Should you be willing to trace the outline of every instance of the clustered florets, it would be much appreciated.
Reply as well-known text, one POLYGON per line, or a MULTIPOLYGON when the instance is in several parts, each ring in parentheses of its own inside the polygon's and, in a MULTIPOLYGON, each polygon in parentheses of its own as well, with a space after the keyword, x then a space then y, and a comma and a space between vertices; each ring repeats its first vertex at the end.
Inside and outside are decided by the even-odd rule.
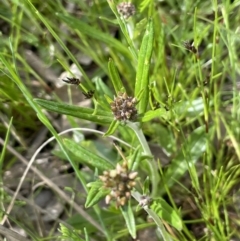
POLYGON ((127 201, 131 198, 131 191, 136 184, 135 179, 139 173, 135 172, 129 172, 127 163, 128 162, 124 161, 121 166, 118 162, 116 169, 108 171, 104 171, 103 175, 99 176, 100 180, 104 183, 104 187, 106 188, 110 188, 111 190, 110 194, 107 195, 105 200, 107 204, 113 199, 117 201, 116 202, 117 207, 125 205, 127 201))
POLYGON ((111 109, 113 113, 116 120, 120 120, 124 121, 128 120, 132 121, 136 120, 137 114, 137 110, 135 106, 136 106, 137 102, 136 98, 132 97, 130 97, 125 93, 119 93, 117 97, 114 97, 114 101, 109 105, 111 105, 111 109))
POLYGON ((133 15, 135 14, 136 10, 135 6, 132 3, 128 2, 123 2, 119 4, 118 3, 117 9, 120 15, 122 15, 123 18, 127 19, 133 15))

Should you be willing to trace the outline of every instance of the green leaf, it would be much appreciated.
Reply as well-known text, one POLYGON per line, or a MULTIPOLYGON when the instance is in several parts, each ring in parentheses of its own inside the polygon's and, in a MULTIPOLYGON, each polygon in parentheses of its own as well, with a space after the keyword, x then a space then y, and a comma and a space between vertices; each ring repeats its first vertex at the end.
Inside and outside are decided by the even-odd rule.
POLYGON ((116 120, 114 120, 109 127, 107 131, 104 135, 104 136, 108 136, 114 133, 117 128, 118 127, 120 122, 116 120))
POLYGON ((61 233, 62 234, 61 237, 62 240, 80 241, 84 241, 85 240, 81 238, 79 234, 79 231, 73 230, 75 229, 70 229, 70 228, 65 226, 64 224, 60 223, 59 226, 60 226, 60 230, 59 230, 61 233))
MULTIPOLYGON (((64 154, 61 150, 55 150, 51 151, 52 154, 57 157, 61 159, 62 160, 67 160, 66 156, 64 154)), ((79 162, 79 158, 74 155, 73 153, 69 152, 68 155, 73 162, 79 162)))
POLYGON ((172 161, 168 168, 167 172, 165 173, 164 177, 166 184, 169 188, 173 185, 175 181, 180 179, 186 172, 191 166, 195 165, 196 161, 202 156, 206 149, 207 139, 206 140, 205 126, 201 126, 193 131, 190 135, 186 141, 182 146, 179 153, 177 155, 172 161))
MULTIPOLYGON (((123 222, 124 221, 122 217, 122 216, 118 210, 107 210, 102 208, 98 211, 100 211, 100 214, 96 214, 96 212, 91 208, 92 209, 87 209, 86 212, 95 220, 99 220, 99 216, 100 216, 102 221, 106 227, 114 227, 119 225, 119 222, 123 222)), ((85 228, 83 227, 86 227, 88 231, 88 233, 91 233, 96 234, 97 230, 96 228, 95 228, 87 221, 82 216, 78 214, 73 214, 66 222, 76 229, 81 230, 85 228)))
MULTIPOLYGON (((189 117, 194 117, 198 116, 203 115, 204 111, 204 102, 202 98, 198 98, 191 101, 182 101, 174 104, 174 110, 178 117, 184 116, 184 118, 189 117)), ((210 104, 212 104, 211 101, 210 104)))
POLYGON ((112 59, 110 59, 108 63, 108 67, 110 76, 112 81, 112 83, 114 87, 116 94, 121 91, 125 92, 124 87, 123 89, 123 85, 118 72, 116 67, 112 59))
POLYGON ((129 165, 129 170, 138 170, 140 161, 141 161, 142 157, 142 149, 140 145, 139 146, 138 145, 136 149, 135 147, 135 149, 132 156, 129 158, 129 162, 128 167, 129 165))
POLYGON ((102 109, 107 110, 105 111, 110 111, 110 103, 109 105, 108 101, 110 98, 112 103, 113 95, 113 94, 109 87, 104 83, 100 77, 97 77, 93 79, 94 84, 95 82, 96 90, 95 92, 96 100, 98 104, 101 108, 102 109))
POLYGON ((89 184, 91 184, 91 186, 90 191, 88 193, 85 205, 86 208, 88 208, 94 205, 100 201, 102 199, 108 194, 109 194, 110 190, 107 189, 103 187, 103 183, 101 181, 97 181, 89 184))
POLYGON ((146 7, 149 7, 147 6, 151 4, 150 3, 153 1, 151 0, 143 0, 140 5, 139 10, 141 12, 143 12, 144 11, 146 7))
POLYGON ((150 191, 151 189, 150 188, 150 184, 151 182, 149 177, 148 175, 143 184, 143 194, 145 195, 149 195, 150 193, 149 189, 150 191))
POLYGON ((84 227, 85 241, 90 241, 89 235, 87 231, 86 227, 84 227))
POLYGON ((113 94, 111 90, 103 81, 100 77, 97 77, 93 79, 93 81, 96 85, 96 88, 98 96, 102 96, 106 95, 111 98, 113 99, 113 94))
POLYGON ((77 29, 78 30, 83 34, 87 36, 91 37, 100 41, 107 44, 107 45, 112 47, 126 56, 126 57, 131 58, 131 55, 130 55, 128 50, 121 42, 117 40, 109 34, 107 34, 100 30, 93 27, 88 24, 83 22, 76 18, 71 16, 67 16, 59 13, 57 13, 57 17, 63 21, 67 24, 73 29, 77 29))
POLYGON ((109 105, 110 107, 110 105, 113 101, 114 100, 109 97, 110 96, 105 95, 104 96, 106 100, 109 105))
POLYGON ((160 198, 158 198, 151 203, 150 208, 150 209, 156 213, 159 217, 167 222, 178 230, 182 230, 182 221, 178 214, 164 199, 160 198))
POLYGON ((6 136, 4 140, 4 144, 2 150, 1 149, 0 160, 0 171, 2 171, 2 169, 4 158, 6 151, 7 146, 9 139, 11 127, 12 125, 13 118, 12 116, 8 125, 6 136))
POLYGON ((94 110, 90 108, 87 108, 70 105, 63 103, 59 103, 51 101, 39 99, 34 99, 34 102, 48 110, 56 112, 62 114, 64 114, 80 118, 81 119, 88 120, 96 123, 103 124, 109 124, 113 121, 113 117, 111 112, 101 110, 97 110, 97 113, 93 115, 94 110))
POLYGON ((154 33, 153 26, 153 21, 149 20, 142 42, 138 57, 138 61, 137 72, 135 87, 135 96, 136 96, 142 91, 140 90, 144 90, 141 98, 138 105, 138 109, 140 114, 145 113, 149 100, 149 71, 153 46, 154 33))
POLYGON ((141 19, 138 23, 137 22, 134 28, 134 35, 133 39, 139 39, 139 35, 140 37, 141 35, 145 30, 148 22, 148 19, 146 18, 141 19))
POLYGON ((128 203, 128 206, 121 207, 120 209, 125 220, 127 228, 128 228, 128 230, 134 240, 136 237, 136 227, 135 220, 131 205, 130 200, 128 203))
POLYGON ((169 114, 168 113, 164 108, 159 108, 159 109, 147 111, 144 115, 141 120, 143 121, 141 122, 146 122, 151 120, 155 118, 162 118, 167 119, 169 114))
POLYGON ((94 167, 99 169, 103 171, 106 170, 112 169, 113 167, 113 165, 109 162, 101 157, 82 147, 81 145, 76 143, 73 141, 68 139, 64 139, 64 142, 68 150, 70 151, 76 156, 83 162, 94 167))

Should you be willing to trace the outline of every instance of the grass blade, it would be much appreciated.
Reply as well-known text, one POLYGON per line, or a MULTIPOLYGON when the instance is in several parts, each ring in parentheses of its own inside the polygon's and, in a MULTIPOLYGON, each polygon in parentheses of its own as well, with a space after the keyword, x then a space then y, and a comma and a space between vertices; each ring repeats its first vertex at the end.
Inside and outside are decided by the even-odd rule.
POLYGON ((79 157, 80 160, 87 164, 104 171, 105 170, 112 169, 113 167, 113 165, 112 164, 101 157, 95 154, 78 144, 71 140, 65 139, 64 142, 68 150, 72 152, 75 156, 79 157))
POLYGON ((86 209, 87 208, 91 207, 96 204, 108 194, 109 194, 110 190, 104 188, 102 182, 98 181, 91 183, 91 187, 89 193, 88 191, 87 199, 85 205, 86 209))
POLYGON ((87 36, 91 37, 104 43, 114 48, 118 51, 125 55, 126 57, 131 58, 131 56, 129 53, 128 49, 120 42, 114 38, 110 35, 106 34, 99 30, 71 16, 67 16, 59 13, 56 16, 70 26, 72 29, 76 29, 80 31, 83 34, 87 36))
POLYGON ((0 171, 2 171, 3 162, 6 151, 6 147, 9 139, 10 131, 12 124, 13 118, 10 119, 10 124, 9 122, 8 127, 5 139, 4 138, 4 143, 1 154, 0 155, 0 171))
POLYGON ((120 209, 125 220, 127 228, 128 228, 128 230, 134 240, 136 237, 136 226, 133 212, 130 202, 129 202, 128 206, 122 207, 120 209))
POLYGON ((178 214, 164 199, 160 198, 154 200, 150 207, 159 217, 167 222, 178 230, 182 230, 182 223, 181 219, 178 214))
POLYGON ((111 113, 111 112, 104 111, 100 110, 97 110, 97 113, 93 115, 94 111, 94 109, 75 106, 74 106, 62 103, 59 103, 51 101, 39 99, 34 99, 34 102, 43 107, 51 111, 72 116, 86 120, 92 121, 96 123, 103 124, 109 124, 113 121, 113 117, 111 113))
POLYGON ((142 42, 138 58, 138 63, 136 80, 135 89, 135 96, 138 96, 143 89, 143 93, 141 94, 141 98, 138 105, 138 109, 140 114, 145 112, 146 111, 149 99, 149 87, 148 89, 149 81, 149 71, 151 58, 153 47, 154 32, 153 27, 153 21, 149 20, 142 42))
POLYGON ((123 85, 118 72, 114 63, 112 59, 110 59, 108 65, 109 72, 116 94, 121 91, 125 91, 123 89, 123 85))

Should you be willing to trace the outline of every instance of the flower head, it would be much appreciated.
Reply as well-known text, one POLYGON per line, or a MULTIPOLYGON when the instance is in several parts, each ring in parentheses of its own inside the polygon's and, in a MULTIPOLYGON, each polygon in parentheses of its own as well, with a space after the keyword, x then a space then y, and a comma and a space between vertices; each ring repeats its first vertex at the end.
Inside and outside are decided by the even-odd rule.
POLYGON ((125 205, 127 201, 131 198, 131 191, 134 187, 136 184, 135 179, 139 173, 135 172, 130 172, 128 169, 127 161, 125 159, 121 166, 118 162, 116 169, 107 171, 104 171, 103 175, 99 177, 102 182, 103 182, 105 187, 111 189, 111 193, 107 195, 105 200, 107 204, 111 201, 109 200, 115 199, 116 201, 117 207, 125 205))
POLYGON ((136 106, 137 102, 136 98, 132 97, 130 97, 125 93, 118 93, 118 97, 114 97, 114 101, 109 105, 111 105, 111 109, 113 113, 116 120, 120 120, 124 121, 128 120, 132 121, 136 120, 137 114, 137 110, 135 106, 136 106))
POLYGON ((135 7, 132 3, 128 2, 123 2, 119 4, 118 3, 117 9, 120 15, 124 17, 123 18, 127 19, 133 15, 134 15, 136 11, 135 7))

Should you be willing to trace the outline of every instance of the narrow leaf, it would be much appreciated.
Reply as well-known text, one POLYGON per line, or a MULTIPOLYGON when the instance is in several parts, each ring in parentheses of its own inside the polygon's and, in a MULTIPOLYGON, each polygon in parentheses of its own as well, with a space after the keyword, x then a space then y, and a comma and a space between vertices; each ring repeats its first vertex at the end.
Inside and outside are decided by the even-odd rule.
POLYGON ((164 199, 160 198, 154 200, 149 208, 153 211, 162 219, 167 222, 178 230, 182 230, 182 221, 178 214, 164 199))
POLYGON ((135 149, 132 156, 131 157, 130 159, 129 157, 129 169, 132 170, 138 170, 139 164, 141 160, 142 156, 142 150, 140 144, 139 147, 138 145, 136 149, 135 147, 135 149))
POLYGON ((147 6, 148 8, 148 4, 149 6, 152 1, 153 0, 151 0, 143 0, 140 5, 139 10, 141 12, 143 12, 146 8, 147 6))
POLYGON ((76 18, 71 16, 67 16, 59 13, 57 13, 58 18, 65 22, 67 24, 73 29, 77 29, 78 30, 83 34, 87 36, 91 37, 105 43, 110 46, 111 46, 129 58, 131 58, 131 55, 130 55, 128 50, 121 42, 114 38, 109 34, 104 33, 104 32, 97 29, 93 27, 88 24, 83 22, 76 18))
POLYGON ((85 241, 90 241, 89 235, 87 231, 86 227, 84 227, 85 241))
POLYGON ((153 47, 154 32, 153 27, 153 21, 149 20, 142 42, 138 57, 138 61, 137 72, 135 88, 135 96, 138 96, 139 92, 143 89, 143 93, 140 100, 138 105, 139 113, 144 113, 146 110, 148 104, 149 98, 149 86, 148 88, 149 82, 149 71, 151 58, 153 47))
POLYGON ((159 109, 147 111, 142 118, 142 122, 146 122, 151 120, 155 118, 162 118, 167 119, 168 117, 168 112, 163 108, 159 108, 159 109))
POLYGON ((149 195, 149 190, 152 190, 150 188, 150 184, 151 182, 149 176, 145 179, 143 186, 143 194, 148 195, 149 195))
POLYGON ((94 81, 96 90, 95 92, 95 100, 98 105, 98 107, 102 107, 100 109, 107 111, 110 111, 110 106, 108 100, 109 99, 113 99, 113 93, 108 86, 104 83, 100 77, 95 77, 97 78, 93 78, 93 83, 94 81))
POLYGON ((108 136, 114 133, 118 126, 119 126, 119 122, 120 121, 114 120, 109 127, 107 131, 104 135, 104 136, 108 136))
POLYGON ((103 81, 100 77, 97 77, 93 79, 93 82, 95 82, 97 94, 100 95, 104 96, 105 95, 106 95, 113 99, 113 95, 112 91, 103 81))
POLYGON ((103 124, 109 124, 112 122, 113 118, 112 113, 107 111, 97 110, 97 113, 93 115, 94 111, 93 109, 89 108, 80 107, 66 104, 64 103, 59 103, 51 101, 39 99, 34 99, 34 102, 48 110, 56 112, 62 114, 64 114, 80 118, 81 119, 88 120, 96 123, 103 124))
POLYGON ((80 145, 71 140, 67 139, 64 139, 64 142, 68 150, 70 151, 76 156, 83 162, 94 167, 99 169, 103 171, 106 170, 112 169, 113 167, 113 165, 109 162, 101 157, 86 149, 80 145))
POLYGON ((4 140, 4 144, 2 150, 1 149, 0 160, 0 171, 2 171, 3 162, 6 151, 7 146, 9 139, 11 126, 12 126, 13 117, 12 116, 8 125, 6 136, 4 140))
POLYGON ((89 193, 88 191, 87 199, 85 205, 86 208, 88 208, 96 204, 97 203, 107 195, 110 191, 107 189, 101 186, 103 186, 103 185, 101 181, 98 181, 91 183, 91 187, 89 193))
POLYGON ((64 226, 64 224, 60 223, 59 226, 60 226, 60 230, 58 230, 62 233, 61 238, 61 240, 65 240, 78 241, 87 241, 83 239, 79 236, 79 232, 78 231, 74 229, 70 229, 69 227, 64 226))
POLYGON ((116 67, 112 59, 110 59, 108 63, 108 67, 110 76, 111 77, 112 83, 114 87, 116 94, 121 91, 125 91, 123 89, 123 85, 118 72, 116 67))
POLYGON ((128 206, 121 207, 120 209, 125 220, 127 228, 128 228, 128 230, 134 240, 136 237, 136 227, 134 215, 132 209, 130 202, 129 200, 128 205, 128 206))
POLYGON ((193 131, 190 135, 186 141, 182 146, 180 151, 172 161, 172 162, 164 176, 164 177, 166 184, 169 188, 178 180, 185 174, 189 167, 193 166, 196 162, 203 154, 206 149, 206 140, 205 126, 201 126, 193 131))

